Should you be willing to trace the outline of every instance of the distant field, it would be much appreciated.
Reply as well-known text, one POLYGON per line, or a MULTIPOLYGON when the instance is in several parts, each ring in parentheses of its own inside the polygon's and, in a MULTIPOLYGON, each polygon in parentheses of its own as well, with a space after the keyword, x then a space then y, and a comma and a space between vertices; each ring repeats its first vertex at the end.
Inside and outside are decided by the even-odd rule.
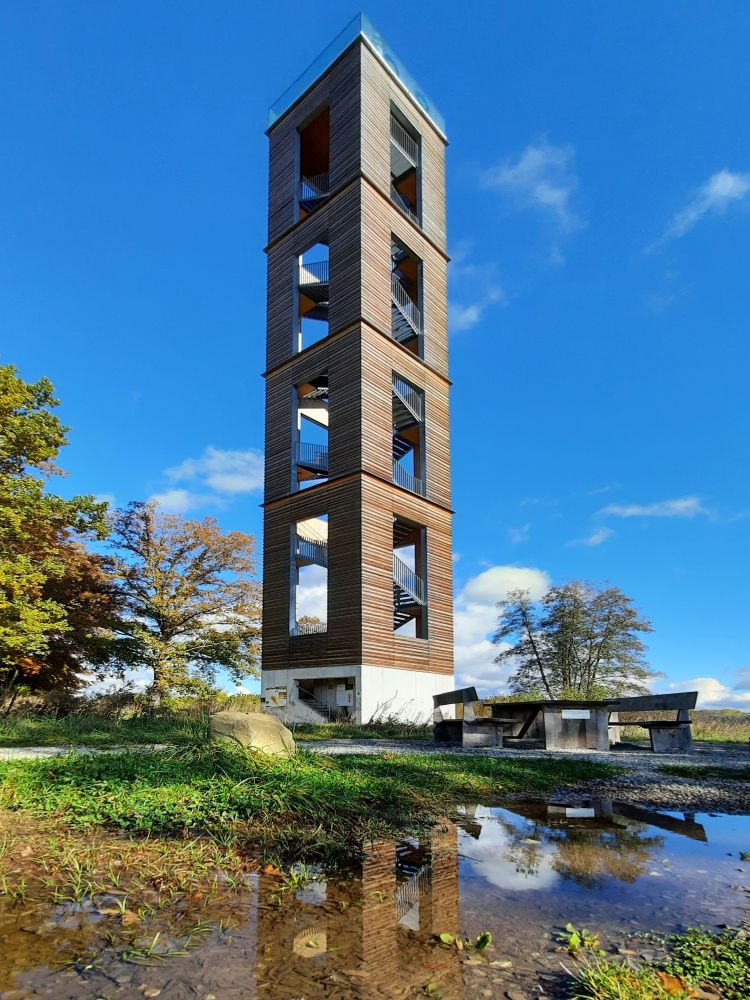
MULTIPOLYGON (((699 741, 747 743, 750 739, 750 714, 731 710, 722 711, 696 710, 691 712, 693 739, 699 741)), ((630 715, 622 712, 620 717, 624 724, 622 735, 623 739, 643 739, 647 738, 644 728, 627 725, 630 715)), ((648 713, 648 718, 674 718, 674 713, 667 712, 655 713, 648 713)))

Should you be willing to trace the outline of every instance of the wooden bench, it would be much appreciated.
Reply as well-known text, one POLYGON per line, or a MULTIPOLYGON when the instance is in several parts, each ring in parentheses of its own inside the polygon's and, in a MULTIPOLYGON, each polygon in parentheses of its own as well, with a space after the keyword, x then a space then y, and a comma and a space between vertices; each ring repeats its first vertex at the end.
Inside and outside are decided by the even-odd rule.
POLYGON ((623 697, 611 701, 609 718, 610 730, 615 742, 620 742, 620 726, 625 725, 641 726, 649 731, 652 752, 681 751, 691 751, 693 744, 689 711, 696 706, 698 692, 692 692, 677 692, 666 694, 623 697), (619 718, 619 713, 665 711, 676 711, 676 717, 671 720, 660 719, 640 720, 622 723, 619 718))
POLYGON ((513 724, 515 720, 478 715, 478 707, 482 704, 474 687, 470 687, 447 692, 433 696, 433 738, 436 743, 454 744, 469 747, 502 747, 504 726, 513 724), (461 717, 447 718, 444 709, 461 705, 461 717))

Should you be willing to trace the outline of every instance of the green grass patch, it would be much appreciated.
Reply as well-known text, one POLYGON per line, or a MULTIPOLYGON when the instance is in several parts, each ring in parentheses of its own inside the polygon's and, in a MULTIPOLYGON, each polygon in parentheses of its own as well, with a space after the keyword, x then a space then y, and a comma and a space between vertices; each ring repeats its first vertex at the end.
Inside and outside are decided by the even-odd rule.
POLYGON ((667 972, 695 982, 718 986, 727 1000, 746 1000, 750 995, 750 937, 745 933, 731 928, 715 934, 701 928, 690 928, 685 934, 673 937, 671 941, 673 956, 667 966, 667 972))
POLYGON ((650 967, 635 969, 627 964, 609 961, 594 961, 582 968, 578 975, 571 994, 573 1000, 678 1000, 690 997, 690 993, 676 982, 671 982, 667 977, 650 967))
POLYGON ((750 765, 737 768, 732 767, 670 764, 660 765, 660 771, 666 774, 700 781, 704 778, 711 778, 726 779, 738 781, 750 781, 750 765))
POLYGON ((332 757, 301 753, 290 759, 251 754, 221 743, 151 752, 81 755, 0 764, 0 807, 60 818, 69 828, 105 827, 149 835, 204 831, 219 836, 246 836, 264 856, 328 857, 361 849, 365 840, 394 836, 437 819, 460 803, 496 800, 511 792, 538 790, 610 776, 620 770, 607 765, 577 761, 536 761, 445 755, 392 754, 332 757))
POLYGON ((134 715, 127 717, 110 717, 94 712, 79 712, 64 716, 10 716, 0 720, 0 747, 53 746, 57 745, 70 746, 81 745, 107 747, 122 745, 145 745, 157 743, 189 744, 208 738, 208 715, 192 713, 165 713, 160 716, 134 715))

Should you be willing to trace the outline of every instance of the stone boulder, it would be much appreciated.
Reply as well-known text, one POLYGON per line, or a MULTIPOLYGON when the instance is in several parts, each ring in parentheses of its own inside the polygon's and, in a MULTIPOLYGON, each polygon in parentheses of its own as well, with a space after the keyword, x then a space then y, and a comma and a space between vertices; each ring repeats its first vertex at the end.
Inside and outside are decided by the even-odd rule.
POLYGON ((295 743, 291 732, 274 716, 262 713, 248 713, 233 711, 221 711, 210 716, 210 731, 212 739, 233 740, 247 749, 254 749, 275 755, 289 756, 295 753, 295 743))

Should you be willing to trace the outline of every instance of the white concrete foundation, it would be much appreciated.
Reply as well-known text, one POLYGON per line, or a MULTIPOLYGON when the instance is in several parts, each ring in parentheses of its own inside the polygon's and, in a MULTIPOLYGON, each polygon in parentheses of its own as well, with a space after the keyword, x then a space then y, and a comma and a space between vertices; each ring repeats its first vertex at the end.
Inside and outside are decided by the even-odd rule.
POLYGON ((285 723, 320 722, 324 720, 319 705, 326 705, 335 712, 349 715, 352 721, 363 723, 379 718, 397 718, 405 722, 428 722, 432 719, 433 695, 453 689, 455 685, 452 675, 365 665, 348 665, 262 671, 261 694, 263 709, 273 713, 285 723), (306 690, 314 694, 314 700, 301 698, 299 691, 300 681, 306 690))

